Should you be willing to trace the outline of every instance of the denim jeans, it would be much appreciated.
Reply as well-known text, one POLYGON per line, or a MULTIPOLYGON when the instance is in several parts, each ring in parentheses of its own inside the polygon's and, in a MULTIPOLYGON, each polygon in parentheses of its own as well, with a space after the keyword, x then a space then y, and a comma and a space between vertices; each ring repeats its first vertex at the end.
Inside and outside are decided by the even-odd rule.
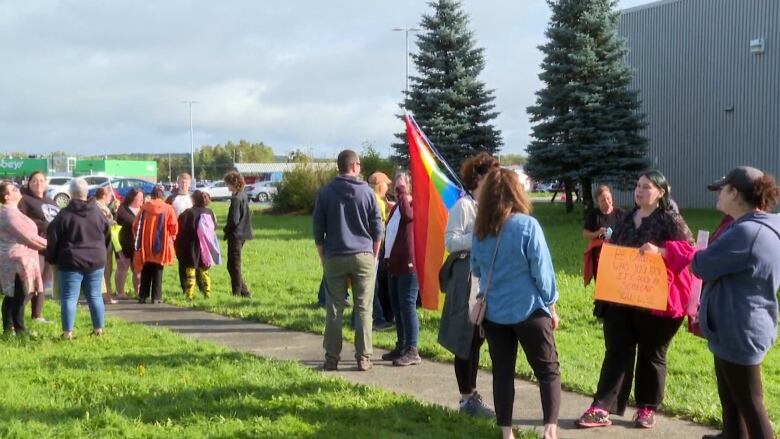
POLYGON ((101 294, 104 269, 100 268, 91 272, 86 273, 71 271, 59 271, 60 284, 61 288, 61 319, 63 331, 68 332, 72 331, 75 323, 76 311, 79 295, 83 291, 88 303, 93 329, 104 328, 104 306, 103 299, 101 294))
POLYGON ((391 304, 396 323, 397 341, 396 345, 400 350, 411 346, 417 347, 419 334, 419 322, 416 309, 417 299, 419 291, 418 279, 415 273, 407 274, 389 274, 388 279, 391 304))

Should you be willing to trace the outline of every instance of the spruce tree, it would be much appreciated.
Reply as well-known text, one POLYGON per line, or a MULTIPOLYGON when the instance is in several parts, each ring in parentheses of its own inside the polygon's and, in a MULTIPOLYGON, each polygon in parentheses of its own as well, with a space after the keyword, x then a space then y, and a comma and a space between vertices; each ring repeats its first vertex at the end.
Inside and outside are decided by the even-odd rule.
POLYGON ((636 91, 627 89, 633 74, 625 63, 626 50, 623 40, 616 35, 619 13, 616 9, 616 0, 547 0, 553 12, 546 34, 548 42, 539 48, 545 55, 540 76, 545 86, 537 92, 536 105, 528 108, 533 128, 532 141, 527 148, 529 155, 526 171, 536 180, 560 179, 567 187, 567 212, 573 209, 571 191, 575 182, 580 182, 586 207, 592 207, 591 183, 596 182, 612 183, 623 189, 635 181, 637 174, 647 167, 647 141, 639 132, 644 126, 644 115, 638 112, 639 104, 636 91))
MULTIPOLYGON (((424 31, 416 36, 419 53, 412 55, 419 76, 410 77, 410 89, 401 106, 413 115, 422 130, 439 150, 450 165, 457 170, 465 159, 481 151, 495 154, 502 145, 501 133, 491 123, 498 114, 495 110, 493 90, 488 90, 478 78, 485 65, 483 49, 475 47, 474 33, 468 29, 469 19, 458 0, 436 0, 429 3, 433 10, 432 14, 423 16, 420 26, 424 31)), ((400 142, 392 145, 396 152, 393 158, 405 166, 408 162, 408 146, 405 132, 396 135, 400 142)))

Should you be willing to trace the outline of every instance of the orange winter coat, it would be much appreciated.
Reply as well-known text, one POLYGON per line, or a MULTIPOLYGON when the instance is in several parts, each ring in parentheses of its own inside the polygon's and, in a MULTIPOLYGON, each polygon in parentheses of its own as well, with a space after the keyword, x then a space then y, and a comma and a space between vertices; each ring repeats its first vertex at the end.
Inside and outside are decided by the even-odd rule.
POLYGON ((145 262, 151 262, 165 266, 173 264, 175 257, 174 240, 178 232, 178 224, 175 210, 162 199, 156 199, 145 203, 141 208, 133 223, 134 241, 134 250, 133 265, 135 270, 140 270, 145 262))

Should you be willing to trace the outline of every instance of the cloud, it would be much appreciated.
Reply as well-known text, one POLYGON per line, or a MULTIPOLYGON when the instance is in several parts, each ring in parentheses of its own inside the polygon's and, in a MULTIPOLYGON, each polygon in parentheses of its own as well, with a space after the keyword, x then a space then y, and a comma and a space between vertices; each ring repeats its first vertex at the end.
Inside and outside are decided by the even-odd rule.
MULTIPOLYGON (((182 100, 198 100, 193 110, 196 144, 220 143, 241 138, 265 142, 281 153, 297 148, 309 148, 318 155, 332 156, 340 147, 356 147, 368 140, 385 153, 402 125, 396 117, 404 83, 404 36, 391 28, 418 24, 421 13, 430 11, 425 2, 417 0, 381 0, 367 3, 355 0, 267 2, 240 0, 213 2, 191 0, 145 1, 56 0, 0 1, 0 53, 3 57, 0 85, 0 150, 21 150, 40 153, 63 149, 79 154, 189 150, 189 112, 182 100)), ((485 48, 487 63, 482 79, 495 91, 497 110, 502 113, 495 123, 502 130, 507 152, 518 152, 527 144, 530 128, 524 108, 533 103, 541 54, 537 53, 549 15, 545 1, 467 0, 464 4, 479 46, 485 48)), ((622 0, 622 7, 634 6, 642 0, 622 0)))

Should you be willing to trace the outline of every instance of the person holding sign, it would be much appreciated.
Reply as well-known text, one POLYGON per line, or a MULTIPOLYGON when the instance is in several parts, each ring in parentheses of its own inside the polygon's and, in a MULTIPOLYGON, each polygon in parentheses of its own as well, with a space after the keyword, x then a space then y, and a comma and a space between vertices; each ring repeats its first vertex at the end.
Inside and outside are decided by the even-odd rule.
POLYGON ((763 402, 763 388, 761 378, 761 363, 776 339, 778 324, 778 299, 776 293, 780 287, 780 216, 770 213, 780 198, 780 191, 774 178, 753 167, 739 167, 729 172, 724 178, 710 185, 708 189, 718 192, 717 209, 735 219, 733 223, 706 249, 693 255, 691 269, 704 283, 699 312, 700 328, 714 357, 715 370, 722 409, 723 437, 734 438, 773 438, 773 430, 763 402))
POLYGON ((561 390, 559 366, 554 333, 560 323, 555 307, 558 296, 553 265, 543 232, 537 220, 530 216, 531 205, 514 171, 498 168, 490 171, 485 177, 479 199, 470 260, 473 275, 479 279, 479 295, 486 295, 487 307, 483 324, 493 365, 493 389, 497 424, 501 427, 503 439, 514 438, 511 428, 514 397, 514 382, 518 343, 522 348, 539 383, 542 404, 545 439, 556 439, 561 390))
MULTIPOLYGON (((635 426, 642 428, 652 428, 655 423, 654 415, 663 398, 666 374, 666 354, 672 339, 681 325, 686 311, 691 279, 685 263, 671 264, 668 259, 664 259, 669 282, 666 311, 660 311, 614 303, 607 303, 601 308, 599 317, 603 318, 604 341, 606 349, 596 393, 592 404, 575 423, 582 428, 598 427, 611 425, 609 414, 623 415, 630 395, 633 380, 635 383, 635 398, 638 408, 634 418, 635 426)), ((634 189, 635 207, 614 230, 610 243, 618 246, 640 248, 647 243, 670 250, 670 256, 677 253, 691 254, 693 250, 691 232, 682 217, 670 209, 668 183, 663 174, 655 170, 641 174, 634 189)), ((602 277, 606 274, 602 266, 602 277)))

